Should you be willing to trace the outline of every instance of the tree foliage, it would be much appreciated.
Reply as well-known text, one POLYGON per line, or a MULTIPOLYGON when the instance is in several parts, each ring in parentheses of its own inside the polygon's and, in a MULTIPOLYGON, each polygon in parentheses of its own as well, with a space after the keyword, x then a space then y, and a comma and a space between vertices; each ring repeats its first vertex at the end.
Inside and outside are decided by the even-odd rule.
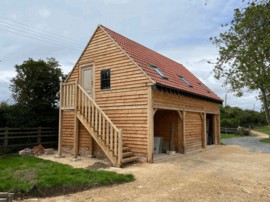
POLYGON ((270 2, 264 0, 262 1, 255 1, 248 4, 248 6, 242 9, 235 9, 234 13, 234 17, 230 24, 228 29, 217 37, 211 38, 212 42, 219 48, 219 56, 215 64, 214 72, 217 79, 224 78, 225 80, 224 84, 229 86, 230 90, 238 96, 242 96, 244 88, 250 90, 248 91, 258 90, 263 104, 268 125, 270 124, 269 105, 269 101, 267 98, 270 87, 270 2))
POLYGON ((230 127, 235 128, 239 126, 244 127, 265 125, 266 123, 265 118, 263 113, 251 110, 244 110, 237 107, 233 107, 228 106, 224 107, 221 107, 221 126, 224 127, 230 127))
POLYGON ((15 66, 17 74, 11 81, 11 87, 12 95, 16 103, 9 108, 9 119, 7 116, 8 124, 13 123, 12 128, 15 125, 22 127, 23 126, 57 126, 58 118, 58 108, 57 108, 59 85, 64 76, 60 67, 59 63, 54 58, 50 58, 45 61, 43 60, 38 60, 36 61, 30 58, 19 65, 15 66))

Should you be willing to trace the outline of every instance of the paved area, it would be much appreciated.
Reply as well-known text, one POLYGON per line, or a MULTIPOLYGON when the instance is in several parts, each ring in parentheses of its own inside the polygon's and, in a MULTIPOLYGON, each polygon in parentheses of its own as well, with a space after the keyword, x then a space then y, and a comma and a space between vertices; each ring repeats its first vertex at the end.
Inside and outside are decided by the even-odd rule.
MULTIPOLYGON (((176 202, 188 201, 211 202, 225 202, 229 201, 246 202, 252 202, 256 201, 265 202, 270 202, 270 154, 264 153, 252 152, 242 147, 234 145, 227 145, 223 146, 216 146, 208 150, 175 157, 152 164, 145 163, 135 165, 122 169, 113 168, 105 169, 122 173, 132 173, 137 179, 133 182, 119 185, 95 188, 80 192, 63 196, 43 198, 35 198, 24 200, 30 202, 36 201, 41 202, 83 202, 87 201, 118 202, 165 202, 169 201, 176 202)), ((66 158, 62 159, 57 159, 53 158, 50 160, 63 161, 66 159, 66 163, 76 167, 87 167, 91 163, 91 159, 83 159, 80 161, 71 161, 66 158)))
POLYGON ((259 140, 266 138, 270 136, 262 136, 254 137, 248 136, 246 137, 235 138, 223 139, 222 142, 223 143, 227 145, 238 145, 245 148, 249 149, 250 151, 262 153, 270 153, 270 144, 268 143, 259 142, 261 141, 259 140))

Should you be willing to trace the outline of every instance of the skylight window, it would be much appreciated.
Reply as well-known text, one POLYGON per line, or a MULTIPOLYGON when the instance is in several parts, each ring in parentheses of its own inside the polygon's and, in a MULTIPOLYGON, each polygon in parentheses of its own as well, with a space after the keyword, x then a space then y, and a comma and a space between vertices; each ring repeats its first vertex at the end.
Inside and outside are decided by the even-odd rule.
POLYGON ((190 87, 194 87, 186 80, 186 78, 180 75, 178 75, 181 80, 187 85, 190 87))
POLYGON ((200 82, 197 83, 205 90, 209 93, 211 92, 210 89, 207 89, 209 88, 202 83, 200 82))
POLYGON ((149 65, 164 79, 168 79, 161 70, 157 67, 153 65, 149 65))

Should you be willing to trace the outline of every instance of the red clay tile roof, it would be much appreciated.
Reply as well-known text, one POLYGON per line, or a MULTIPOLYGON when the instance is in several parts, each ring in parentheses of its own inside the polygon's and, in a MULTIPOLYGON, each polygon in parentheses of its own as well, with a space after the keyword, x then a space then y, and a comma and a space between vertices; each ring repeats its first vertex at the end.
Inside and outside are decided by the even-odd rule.
POLYGON ((197 78, 188 70, 182 65, 158 53, 123 36, 101 25, 100 25, 111 37, 141 68, 150 78, 158 84, 164 86, 182 91, 201 96, 206 97, 218 101, 223 101, 215 93, 208 88, 197 78), (163 78, 149 65, 154 65, 160 69, 168 79, 163 78), (192 86, 192 87, 189 86, 180 79, 179 76, 183 76, 192 86))

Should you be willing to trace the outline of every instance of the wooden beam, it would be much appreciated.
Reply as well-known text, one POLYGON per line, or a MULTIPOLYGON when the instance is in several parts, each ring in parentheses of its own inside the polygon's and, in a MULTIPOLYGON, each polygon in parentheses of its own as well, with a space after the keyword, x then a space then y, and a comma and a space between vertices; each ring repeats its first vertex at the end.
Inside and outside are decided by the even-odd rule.
POLYGON ((185 121, 186 113, 184 110, 182 116, 183 114, 182 118, 183 116, 182 121, 182 135, 183 133, 182 143, 183 153, 185 154, 186 153, 185 144, 185 135, 186 137, 185 130, 185 121))
POLYGON ((173 110, 179 111, 178 110, 184 111, 182 110, 184 110, 184 106, 179 107, 181 106, 177 107, 173 106, 169 106, 157 104, 156 103, 153 107, 157 109, 173 110))
POLYGON ((217 123, 217 131, 218 135, 217 133, 218 140, 218 144, 222 143, 220 142, 221 140, 220 125, 220 115, 217 115, 218 120, 217 123))
POLYGON ((200 113, 201 120, 204 120, 204 113, 200 113))
POLYGON ((183 116, 181 111, 177 111, 178 115, 181 120, 183 119, 183 116))
POLYGON ((212 123, 213 127, 212 129, 213 137, 213 144, 216 144, 216 138, 217 140, 216 135, 217 135, 216 132, 216 119, 214 114, 212 117, 212 119, 213 125, 212 123))
POLYGON ((122 129, 119 129, 119 136, 118 145, 119 143, 118 148, 118 160, 117 164, 118 162, 118 167, 120 167, 122 163, 123 155, 123 146, 122 133, 122 129))
POLYGON ((94 157, 94 142, 92 137, 90 134, 89 145, 89 154, 90 158, 94 157))
POLYGON ((153 116, 154 116, 156 112, 158 109, 153 109, 153 116))
POLYGON ((192 112, 201 113, 217 114, 219 114, 219 112, 218 111, 214 111, 201 109, 192 109, 186 106, 182 105, 177 106, 173 106, 158 104, 154 104, 153 107, 157 109, 173 110, 180 111, 192 112))
POLYGON ((60 84, 59 98, 60 96, 59 101, 59 121, 58 136, 58 157, 61 157, 62 155, 62 110, 61 105, 62 107, 62 81, 60 84))
POLYGON ((203 139, 202 137, 203 142, 202 147, 205 148, 206 148, 207 144, 206 140, 207 142, 207 135, 206 120, 206 113, 204 113, 203 116, 203 131, 202 135, 203 139))
POLYGON ((74 136, 73 134, 74 138, 74 158, 76 159, 78 157, 79 141, 79 136, 78 138, 79 132, 79 128, 78 130, 79 124, 77 116, 77 91, 78 85, 78 81, 76 78, 75 87, 76 85, 74 92, 74 100, 75 98, 74 103, 74 136))
POLYGON ((154 142, 154 127, 153 106, 152 88, 152 86, 149 86, 148 89, 148 150, 147 161, 151 163, 153 162, 153 158, 154 142))

